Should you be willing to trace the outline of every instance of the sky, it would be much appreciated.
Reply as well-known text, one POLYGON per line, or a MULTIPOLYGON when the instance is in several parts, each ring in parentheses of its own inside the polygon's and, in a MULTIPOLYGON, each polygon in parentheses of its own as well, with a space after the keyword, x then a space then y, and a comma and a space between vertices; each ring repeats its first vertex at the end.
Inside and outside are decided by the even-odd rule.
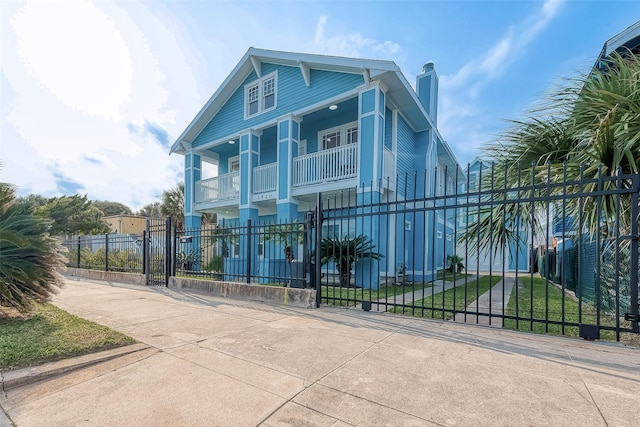
POLYGON ((480 154, 482 146, 508 128, 508 120, 519 118, 562 78, 590 69, 605 41, 640 19, 640 1, 549 0, 545 1, 239 1, 16 1, 0 0, 0 181, 15 184, 20 195, 37 194, 49 197, 75 194, 88 195, 89 199, 117 201, 137 211, 183 180, 183 156, 169 154, 170 147, 250 47, 288 51, 390 60, 394 61, 413 85, 425 62, 434 61, 439 77, 438 129, 463 166, 480 154))

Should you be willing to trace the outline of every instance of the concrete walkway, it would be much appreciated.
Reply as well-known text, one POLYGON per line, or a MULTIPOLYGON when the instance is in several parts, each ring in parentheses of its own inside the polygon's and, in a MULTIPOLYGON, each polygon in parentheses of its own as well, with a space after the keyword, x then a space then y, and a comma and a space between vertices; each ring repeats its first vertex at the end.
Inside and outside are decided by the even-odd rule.
POLYGON ((640 404, 640 350, 619 345, 536 335, 482 327, 357 310, 325 307, 313 310, 228 300, 166 290, 84 281, 69 281, 53 303, 75 314, 125 332, 149 347, 140 351, 0 394, 0 405, 18 426, 303 426, 636 426, 640 404))
POLYGON ((473 302, 466 307, 466 312, 471 313, 480 313, 481 315, 458 313, 454 316, 454 321, 476 324, 501 328, 503 327, 503 319, 495 316, 502 316, 510 298, 515 282, 515 278, 506 276, 501 280, 488 291, 481 295, 473 302))
MULTIPOLYGON (((430 297, 453 288, 464 285, 466 283, 471 283, 476 280, 476 276, 469 276, 458 279, 454 282, 438 280, 434 282, 432 286, 427 288, 385 298, 372 302, 372 306, 371 310, 376 311, 385 311, 389 309, 389 305, 398 304, 409 305, 415 301, 430 297)), ((357 304, 356 308, 361 308, 361 304, 357 304)))

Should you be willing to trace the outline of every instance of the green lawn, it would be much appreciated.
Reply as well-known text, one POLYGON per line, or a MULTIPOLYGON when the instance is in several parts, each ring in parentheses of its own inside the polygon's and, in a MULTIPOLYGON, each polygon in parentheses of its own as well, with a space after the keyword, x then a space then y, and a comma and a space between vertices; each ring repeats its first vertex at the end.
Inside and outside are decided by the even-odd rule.
POLYGON ((501 280, 502 276, 494 276, 490 277, 486 276, 475 280, 469 281, 466 285, 462 285, 448 290, 443 293, 434 294, 422 299, 414 301, 413 305, 417 308, 395 307, 388 312, 397 313, 419 317, 424 317, 448 320, 453 319, 453 313, 444 311, 444 309, 457 310, 462 310, 468 305, 476 300, 478 296, 486 292, 501 280))
MULTIPOLYGON (((506 315, 517 315, 528 320, 515 320, 505 319, 504 328, 513 330, 530 331, 543 334, 563 335, 563 329, 561 325, 545 324, 544 320, 570 322, 579 323, 579 302, 573 297, 563 293, 560 288, 540 277, 533 277, 533 305, 531 305, 531 282, 530 278, 520 279, 516 297, 516 289, 514 288, 505 312, 506 315), (530 318, 541 320, 543 322, 530 322, 530 318), (562 313, 563 302, 564 304, 564 320, 562 313), (516 302, 518 302, 518 309, 516 313, 516 302), (548 293, 548 303, 546 302, 548 293)), ((592 305, 582 302, 582 324, 597 324, 597 311, 592 305)), ((602 325, 615 326, 615 319, 601 312, 600 321, 602 325)), ((578 327, 564 326, 564 336, 579 336, 578 327)), ((616 341, 615 332, 601 330, 601 340, 616 341)), ((638 341, 638 337, 628 337, 632 341, 638 341)), ((623 321, 621 326, 629 326, 623 321)))
POLYGON ((322 297, 321 302, 331 304, 345 306, 354 306, 361 301, 376 301, 403 294, 429 288, 433 285, 430 283, 414 283, 402 285, 389 285, 380 287, 378 290, 373 290, 361 288, 347 288, 335 286, 329 286, 323 285, 321 292, 322 297))
POLYGON ((134 339, 109 328, 70 314, 50 304, 38 305, 32 314, 27 317, 14 317, 6 318, 0 317, 0 371, 15 369, 80 355, 133 343, 134 339))
POLYGON ((454 278, 454 273, 452 273, 446 270, 439 270, 436 276, 436 280, 438 280, 442 281, 443 279, 446 281, 456 281, 463 278, 472 276, 471 274, 463 273, 455 273, 455 277, 454 278))

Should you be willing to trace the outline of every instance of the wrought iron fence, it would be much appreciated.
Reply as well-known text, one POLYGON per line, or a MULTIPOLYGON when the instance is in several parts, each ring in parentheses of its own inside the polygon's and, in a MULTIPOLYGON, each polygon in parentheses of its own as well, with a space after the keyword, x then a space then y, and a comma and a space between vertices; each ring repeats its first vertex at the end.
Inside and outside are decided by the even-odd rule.
POLYGON ((308 231, 308 221, 303 219, 293 222, 254 222, 250 220, 243 225, 236 221, 221 221, 218 225, 201 228, 187 229, 176 233, 175 273, 180 276, 204 277, 219 280, 278 286, 287 286, 303 288, 308 286, 309 264, 312 237, 308 231))
POLYGON ((567 165, 559 169, 550 166, 522 168, 518 165, 491 165, 483 171, 481 166, 475 177, 455 171, 453 182, 443 183, 440 176, 449 176, 449 170, 399 179, 396 188, 387 181, 341 192, 324 201, 321 224, 323 253, 321 302, 414 316, 485 324, 504 328, 596 338, 602 332, 618 340, 621 333, 638 332, 638 193, 640 189, 640 176, 619 171, 605 177, 602 170, 581 168, 570 179, 567 165), (363 251, 353 244, 357 238, 373 243, 363 251))
POLYGON ((64 242, 69 249, 69 265, 113 271, 144 272, 153 279, 146 283, 166 285, 171 275, 267 285, 315 288, 318 302, 413 316, 483 324, 511 329, 596 338, 603 334, 620 341, 621 334, 638 333, 638 235, 640 175, 616 171, 605 176, 601 168, 535 167, 523 168, 519 165, 491 165, 483 170, 483 165, 465 174, 456 169, 395 178, 318 197, 316 210, 291 223, 222 221, 216 226, 174 231, 169 221, 160 220, 141 235, 72 236, 64 242))
POLYGON ((143 243, 145 239, 144 233, 136 234, 113 234, 78 236, 74 235, 65 237, 63 244, 67 249, 67 266, 79 268, 119 272, 143 273, 144 263, 143 243))

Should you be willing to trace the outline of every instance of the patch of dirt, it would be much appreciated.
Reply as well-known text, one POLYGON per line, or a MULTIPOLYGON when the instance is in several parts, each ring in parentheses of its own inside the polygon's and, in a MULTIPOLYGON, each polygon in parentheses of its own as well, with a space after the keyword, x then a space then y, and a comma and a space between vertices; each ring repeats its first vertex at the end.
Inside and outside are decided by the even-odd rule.
POLYGON ((29 314, 22 313, 13 307, 0 306, 0 320, 2 319, 6 319, 27 318, 29 314))

